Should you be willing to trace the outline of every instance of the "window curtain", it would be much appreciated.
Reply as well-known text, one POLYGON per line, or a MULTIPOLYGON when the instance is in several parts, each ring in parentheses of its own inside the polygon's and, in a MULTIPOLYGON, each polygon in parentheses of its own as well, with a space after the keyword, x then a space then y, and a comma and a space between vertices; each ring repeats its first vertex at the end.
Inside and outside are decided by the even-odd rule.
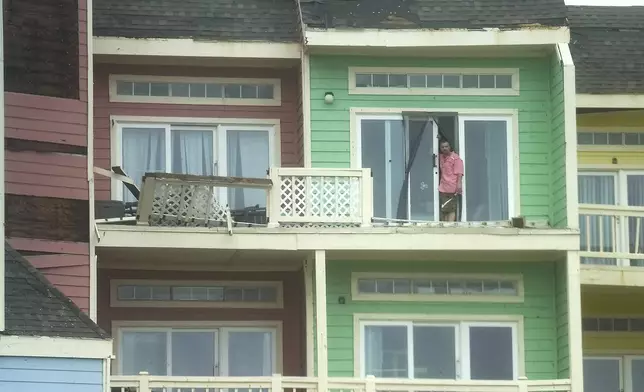
MULTIPOLYGON (((165 128, 122 128, 122 166, 126 174, 132 178, 140 189, 141 188, 143 175, 147 172, 165 172, 165 128)), ((133 195, 123 186, 124 201, 128 202, 132 202, 136 201, 133 195)))
MULTIPOLYGON (((268 170, 270 166, 269 152, 269 137, 268 132, 262 131, 233 131, 227 131, 228 176, 259 178, 266 178, 268 170)), ((228 188, 228 192, 229 204, 231 209, 241 209, 254 206, 266 207, 266 191, 259 189, 228 188)))
MULTIPOLYGON (((628 219, 629 243, 629 253, 644 253, 644 218, 635 218, 632 217, 628 219), (636 250, 637 222, 638 219, 640 220, 638 248, 636 250)), ((628 206, 635 206, 640 207, 644 206, 644 175, 627 175, 627 188, 628 206)), ((644 258, 642 259, 631 259, 630 262, 631 266, 644 267, 644 258)))
MULTIPOLYGON (((615 244, 613 244, 613 233, 614 229, 611 224, 611 218, 607 217, 579 215, 581 249, 584 250, 598 252, 611 252, 615 251, 615 244), (603 236, 603 249, 600 249, 600 225, 601 225, 603 236)), ((584 175, 582 174, 578 176, 579 204, 591 204, 612 205, 616 205, 615 194, 615 177, 611 175, 584 175)), ((593 258, 581 257, 581 264, 617 265, 617 260, 610 258, 593 258)))
POLYGON ((464 181, 466 186, 465 203, 466 207, 467 221, 473 222, 509 220, 508 169, 507 123, 503 121, 492 121, 464 120, 465 156, 462 156, 465 166, 465 172, 464 181))
POLYGON ((376 377, 385 377, 384 373, 384 369, 383 337, 383 327, 365 327, 365 376, 372 375, 376 377))
POLYGON ((172 130, 172 169, 173 173, 200 175, 213 175, 213 167, 214 163, 213 154, 213 131, 172 130))

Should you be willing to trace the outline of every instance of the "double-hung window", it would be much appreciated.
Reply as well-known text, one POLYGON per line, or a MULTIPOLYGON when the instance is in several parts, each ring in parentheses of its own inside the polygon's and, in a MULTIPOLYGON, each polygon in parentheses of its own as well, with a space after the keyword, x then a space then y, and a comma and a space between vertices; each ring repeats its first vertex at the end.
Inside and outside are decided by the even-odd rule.
POLYGON ((227 328, 121 328, 118 332, 118 370, 120 375, 136 375, 140 372, 145 371, 152 375, 187 376, 269 376, 276 372, 276 340, 277 330, 272 328, 225 327, 227 328))
POLYGON ((440 219, 438 155, 440 140, 447 139, 464 163, 463 191, 460 216, 462 221, 470 222, 507 221, 515 212, 515 166, 512 121, 512 116, 478 116, 455 113, 444 113, 437 115, 426 113, 403 113, 394 115, 356 114, 355 155, 354 166, 372 169, 374 217, 381 219, 436 221, 440 219))
MULTIPOLYGON (((163 172, 185 174, 265 178, 269 167, 277 163, 278 154, 274 153, 275 133, 273 126, 252 125, 200 125, 161 123, 117 123, 115 139, 119 141, 115 148, 113 159, 140 187, 143 175, 147 172, 163 172)), ((265 207, 266 197, 264 190, 235 188, 231 188, 226 191, 222 190, 221 198, 227 200, 232 210, 255 206, 265 207)), ((128 201, 134 201, 132 196, 123 186, 117 186, 112 189, 118 198, 128 201)))
POLYGON ((389 378, 486 380, 518 380, 518 358, 517 323, 505 322, 460 322, 364 321, 361 325, 361 370, 362 376, 372 375, 376 377, 389 378))
MULTIPOLYGON (((607 215, 589 215, 580 212, 581 251, 587 252, 644 254, 644 218, 635 216, 624 219, 614 218, 607 215)), ((582 171, 578 173, 579 203, 584 204, 625 207, 644 207, 644 171, 622 170, 618 171, 582 171)), ((581 262, 587 264, 616 265, 644 266, 644 259, 621 260, 616 258, 582 257, 581 262)))

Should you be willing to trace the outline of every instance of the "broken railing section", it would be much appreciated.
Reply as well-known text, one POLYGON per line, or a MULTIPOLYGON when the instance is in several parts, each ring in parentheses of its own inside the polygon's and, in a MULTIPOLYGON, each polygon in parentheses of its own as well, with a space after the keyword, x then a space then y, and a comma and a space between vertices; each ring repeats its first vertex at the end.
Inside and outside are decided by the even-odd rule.
POLYGON ((271 179, 231 177, 205 176, 164 173, 146 173, 144 177, 138 212, 140 222, 148 223, 152 226, 175 226, 208 227, 226 226, 230 233, 234 223, 230 208, 224 201, 226 196, 222 191, 222 188, 246 188, 270 190, 272 186, 271 179))

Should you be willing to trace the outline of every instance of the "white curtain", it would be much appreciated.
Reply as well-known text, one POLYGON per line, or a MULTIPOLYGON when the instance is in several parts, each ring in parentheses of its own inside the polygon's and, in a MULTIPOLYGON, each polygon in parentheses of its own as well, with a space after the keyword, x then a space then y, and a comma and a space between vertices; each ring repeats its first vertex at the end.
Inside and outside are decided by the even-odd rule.
MULTIPOLYGON (((612 252, 616 251, 613 241, 613 233, 614 229, 610 217, 580 215, 580 238, 582 250, 597 252, 612 252), (602 233, 602 241, 600 241, 600 224, 602 233), (600 243, 603 243, 603 249, 600 249, 600 243)), ((579 203, 584 204, 591 204, 612 205, 616 205, 615 192, 615 177, 612 175, 600 175, 580 174, 578 177, 579 203)), ((585 258, 581 258, 581 263, 586 264, 616 265, 617 260, 612 258, 585 258)))
MULTIPOLYGON (((644 253, 644 218, 634 218, 629 218, 628 230, 629 232, 629 253, 644 253), (637 222, 638 219, 640 220, 638 248, 636 250, 637 222)), ((627 174, 627 190, 628 206, 636 206, 640 207, 644 206, 644 175, 627 174)), ((630 260, 631 267, 632 266, 644 267, 644 259, 634 259, 630 260)))
MULTIPOLYGON (((265 178, 270 165, 269 133, 265 131, 245 131, 229 130, 227 133, 227 151, 228 175, 238 177, 265 178)), ((229 202, 231 209, 242 209, 246 207, 258 206, 262 207, 266 207, 266 191, 259 189, 229 188, 228 193, 229 202)))
POLYGON ((509 220, 508 169, 507 121, 464 120, 465 156, 462 156, 465 166, 465 172, 464 181, 466 185, 465 203, 466 207, 467 221, 472 222, 509 220))
MULTIPOLYGON (((122 128, 122 166, 126 174, 132 178, 140 188, 142 183, 142 177, 147 172, 161 172, 165 171, 165 128, 122 128)), ((124 201, 129 202, 135 201, 135 199, 127 189, 123 186, 124 201)))
POLYGON ((365 361, 365 376, 372 375, 376 377, 385 377, 383 370, 384 366, 383 357, 384 359, 383 346, 383 332, 382 327, 369 326, 365 328, 365 351, 364 355, 365 361))
POLYGON ((212 175, 214 162, 213 157, 213 131, 180 130, 172 130, 172 171, 175 173, 199 175, 212 175))

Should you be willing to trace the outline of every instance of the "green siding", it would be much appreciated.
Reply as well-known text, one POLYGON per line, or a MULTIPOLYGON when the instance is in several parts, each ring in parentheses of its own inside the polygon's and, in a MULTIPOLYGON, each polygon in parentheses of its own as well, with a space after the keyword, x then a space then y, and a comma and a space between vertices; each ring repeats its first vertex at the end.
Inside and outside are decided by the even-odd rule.
POLYGON ((551 216, 551 176, 550 151, 552 147, 551 122, 552 111, 551 88, 551 68, 549 58, 510 59, 416 59, 325 56, 310 57, 311 73, 311 154, 313 167, 327 167, 342 168, 350 166, 350 107, 448 108, 517 109, 519 113, 520 178, 521 214, 530 220, 547 221, 551 216), (520 72, 520 96, 424 96, 348 95, 348 70, 349 66, 394 67, 518 68, 520 72), (329 91, 334 92, 335 102, 330 105, 324 103, 324 94, 329 91))
POLYGON ((565 115, 564 94, 563 67, 556 54, 552 54, 550 64, 550 80, 552 121, 550 162, 551 168, 550 174, 551 178, 550 207, 550 214, 549 221, 553 227, 566 227, 566 171, 565 162, 566 158, 565 149, 565 115))
POLYGON ((524 315, 525 354, 526 374, 530 379, 556 379, 560 371, 558 366, 560 340, 557 334, 557 316, 555 293, 555 262, 510 263, 458 263, 458 272, 475 273, 523 273, 525 292, 525 301, 520 303, 430 302, 393 302, 351 301, 351 272, 378 272, 445 273, 454 272, 455 267, 454 263, 429 263, 396 261, 386 262, 351 262, 334 260, 327 263, 327 293, 329 376, 354 376, 354 334, 353 315, 357 313, 436 314, 524 315), (346 304, 340 304, 339 297, 344 297, 346 304))
POLYGON ((556 283, 556 302, 557 324, 557 349, 558 355, 557 378, 569 378, 569 367, 570 363, 569 354, 568 323, 567 279, 566 262, 561 262, 557 264, 556 283))

